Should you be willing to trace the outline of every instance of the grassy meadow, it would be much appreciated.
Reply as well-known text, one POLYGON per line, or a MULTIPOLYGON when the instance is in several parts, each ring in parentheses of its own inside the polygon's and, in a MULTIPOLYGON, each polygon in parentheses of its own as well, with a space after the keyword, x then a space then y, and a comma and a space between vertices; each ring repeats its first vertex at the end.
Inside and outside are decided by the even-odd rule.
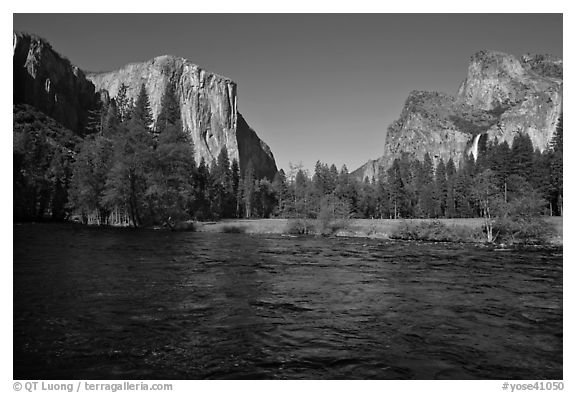
MULTIPOLYGON (((347 237, 360 237, 382 239, 396 238, 403 228, 409 227, 430 225, 435 222, 439 222, 451 232, 481 233, 483 220, 479 218, 456 218, 452 219, 397 219, 353 219, 342 222, 332 235, 347 237)), ((292 227, 294 222, 288 219, 228 219, 215 222, 200 222, 195 224, 195 230, 199 232, 226 233, 267 234, 289 234, 293 233, 292 227)), ((549 224, 552 231, 549 241, 555 244, 562 244, 563 229, 562 224, 562 217, 546 217, 545 222, 549 224)), ((309 228, 318 228, 320 224, 317 220, 308 220, 309 228)), ((312 229, 310 234, 319 234, 312 229)))

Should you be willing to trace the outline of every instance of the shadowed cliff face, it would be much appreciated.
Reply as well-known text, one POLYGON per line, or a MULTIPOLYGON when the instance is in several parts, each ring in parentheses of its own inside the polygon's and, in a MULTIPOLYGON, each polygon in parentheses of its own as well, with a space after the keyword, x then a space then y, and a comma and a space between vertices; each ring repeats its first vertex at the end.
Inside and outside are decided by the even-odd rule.
POLYGON ((237 134, 240 168, 243 173, 250 165, 254 170, 254 174, 256 178, 267 178, 272 181, 277 171, 276 164, 272 153, 268 145, 258 138, 256 133, 247 123, 241 114, 238 114, 237 134))
POLYGON ((128 86, 128 97, 135 100, 143 83, 149 95, 153 119, 156 119, 160 111, 162 97, 169 82, 176 86, 176 94, 179 99, 183 126, 192 136, 197 162, 203 157, 208 163, 215 159, 223 147, 227 148, 230 159, 237 158, 243 171, 250 161, 258 174, 272 179, 276 171, 275 161, 267 145, 261 141, 253 130, 244 121, 241 126, 237 110, 237 85, 229 79, 206 71, 182 58, 167 56, 161 56, 147 62, 130 64, 117 71, 101 73, 90 73, 86 76, 92 81, 98 90, 106 90, 112 99, 117 96, 121 84, 128 86))
POLYGON ((53 50, 47 42, 37 37, 21 33, 13 33, 13 104, 30 104, 77 133, 83 134, 89 111, 95 108, 97 103, 97 98, 93 84, 86 79, 83 72, 53 50))
POLYGON ((562 107, 562 60, 550 56, 524 55, 521 61, 510 55, 498 52, 482 51, 472 56, 466 80, 462 84, 456 97, 442 93, 414 91, 409 95, 399 119, 389 126, 385 136, 384 155, 376 160, 372 160, 352 173, 359 178, 376 178, 404 153, 421 160, 428 152, 436 164, 441 158, 446 162, 452 158, 457 166, 463 156, 472 153, 476 156, 474 140, 478 134, 487 134, 490 140, 497 138, 499 142, 507 141, 511 145, 516 134, 525 133, 531 137, 534 147, 540 150, 546 149, 553 136, 562 107))

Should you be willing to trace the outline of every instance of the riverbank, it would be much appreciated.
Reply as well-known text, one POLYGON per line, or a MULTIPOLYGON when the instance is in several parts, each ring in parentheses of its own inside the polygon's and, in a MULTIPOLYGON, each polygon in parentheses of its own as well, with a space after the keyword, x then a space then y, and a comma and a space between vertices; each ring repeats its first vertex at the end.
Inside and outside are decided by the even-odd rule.
MULTIPOLYGON (((335 230, 333 235, 339 237, 356 237, 382 239, 389 239, 395 237, 404 226, 414 226, 439 222, 451 231, 482 232, 482 218, 456 218, 454 219, 439 219, 435 220, 429 219, 354 219, 339 223, 340 228, 335 230)), ((289 234, 293 232, 294 221, 286 219, 229 219, 216 222, 197 222, 194 229, 199 232, 226 233, 269 234, 289 234)), ((553 234, 547 239, 550 244, 562 245, 563 232, 562 217, 545 217, 545 222, 549 224, 553 234)), ((317 227, 319 223, 315 220, 308 220, 310 227, 317 227)))

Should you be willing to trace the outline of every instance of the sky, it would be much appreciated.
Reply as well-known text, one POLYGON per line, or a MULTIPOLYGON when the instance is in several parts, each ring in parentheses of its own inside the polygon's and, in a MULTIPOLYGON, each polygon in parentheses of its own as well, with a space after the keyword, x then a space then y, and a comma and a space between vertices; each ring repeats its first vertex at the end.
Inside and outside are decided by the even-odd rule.
POLYGON ((312 171, 317 160, 353 171, 370 159, 382 156, 386 128, 398 118, 410 90, 438 91, 455 95, 466 75, 469 58, 481 49, 497 50, 519 56, 525 53, 547 53, 562 57, 563 20, 561 14, 13 14, 13 29, 36 34, 48 40, 57 51, 84 70, 101 71, 117 69, 128 63, 145 61, 157 56, 167 54, 183 57, 207 70, 230 78, 238 84, 238 110, 257 133, 271 148, 279 168, 289 169, 289 163, 300 163, 312 171))

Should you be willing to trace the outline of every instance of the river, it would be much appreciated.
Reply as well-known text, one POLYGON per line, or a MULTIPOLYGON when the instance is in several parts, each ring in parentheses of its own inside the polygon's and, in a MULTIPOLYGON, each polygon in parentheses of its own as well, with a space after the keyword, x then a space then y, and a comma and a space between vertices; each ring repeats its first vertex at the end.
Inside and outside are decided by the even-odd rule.
POLYGON ((471 245, 336 238, 292 237, 236 234, 178 233, 163 231, 91 228, 78 225, 26 224, 14 225, 14 379, 496 379, 563 379, 563 358, 562 249, 495 250, 471 245))

